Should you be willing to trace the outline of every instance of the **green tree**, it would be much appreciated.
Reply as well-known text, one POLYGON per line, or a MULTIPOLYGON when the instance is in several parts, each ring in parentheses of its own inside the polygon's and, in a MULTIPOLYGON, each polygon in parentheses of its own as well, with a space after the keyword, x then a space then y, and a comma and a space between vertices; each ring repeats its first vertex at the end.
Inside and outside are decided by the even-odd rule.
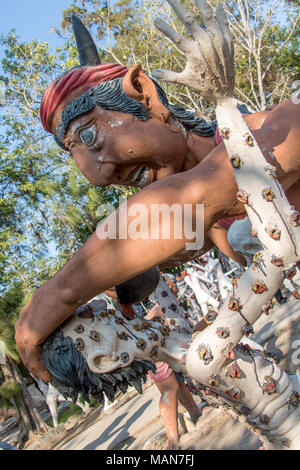
POLYGON ((299 33, 299 23, 300 13, 295 2, 277 0, 269 1, 237 0, 239 1, 227 1, 227 10, 235 45, 236 75, 236 83, 235 92, 237 97, 244 101, 255 111, 263 110, 269 105, 277 104, 291 96, 293 89, 293 83, 300 78, 300 62, 298 37, 299 33))
POLYGON ((0 40, 4 50, 1 79, 6 85, 5 101, 2 105, 0 118, 1 134, 0 157, 0 211, 1 223, 0 246, 0 260, 1 290, 8 288, 16 280, 23 281, 26 271, 26 267, 45 255, 47 243, 47 207, 48 187, 54 185, 53 176, 58 156, 49 145, 39 123, 39 100, 46 83, 46 78, 51 72, 55 75, 58 71, 55 56, 49 53, 49 47, 46 43, 38 44, 35 40, 28 43, 20 43, 13 32, 0 40))
MULTIPOLYGON (((275 104, 291 96, 293 83, 299 78, 299 44, 297 39, 299 32, 299 1, 267 0, 226 0, 225 4, 235 45, 236 73, 236 84, 235 95, 241 102, 245 102, 253 111, 263 110, 268 105, 275 104)), ((121 63, 130 66, 139 63, 149 75, 155 68, 164 68, 180 72, 184 66, 184 55, 172 44, 166 41, 154 26, 154 18, 159 17, 167 21, 178 34, 188 35, 165 0, 149 0, 131 1, 125 0, 114 3, 107 1, 91 0, 85 1, 75 0, 69 8, 63 12, 62 30, 70 37, 70 23, 73 12, 81 17, 97 40, 97 44, 103 60, 121 63)), ((194 92, 186 87, 170 84, 162 84, 172 102, 179 104, 209 119, 215 116, 213 107, 194 92)), ((199 13, 193 1, 185 0, 180 2, 201 22, 199 13)), ((209 0, 214 9, 218 0, 209 0)), ((76 50, 71 54, 76 58, 76 50)))
POLYGON ((70 67, 78 64, 77 54, 71 34, 67 32, 64 48, 51 52, 47 43, 39 43, 35 40, 27 43, 19 41, 14 31, 0 39, 4 50, 0 80, 6 84, 6 98, 1 108, 0 119, 1 138, 0 151, 0 218, 1 222, 0 241, 0 274, 1 282, 0 291, 9 289, 13 282, 20 282, 27 297, 69 259, 95 229, 102 216, 97 216, 97 206, 109 203, 116 205, 120 194, 130 195, 133 191, 113 186, 103 189, 94 187, 81 175, 73 161, 68 154, 60 149, 42 128, 39 117, 39 107, 43 91, 52 80, 70 67))

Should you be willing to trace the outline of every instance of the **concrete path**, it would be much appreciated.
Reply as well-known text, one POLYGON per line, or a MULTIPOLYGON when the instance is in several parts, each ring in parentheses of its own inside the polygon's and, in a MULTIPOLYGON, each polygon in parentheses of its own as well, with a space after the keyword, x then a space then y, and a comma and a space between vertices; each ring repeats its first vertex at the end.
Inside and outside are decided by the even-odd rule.
POLYGON ((101 450, 138 448, 141 443, 139 441, 139 435, 146 432, 144 428, 148 428, 146 440, 151 434, 156 432, 163 427, 159 412, 158 404, 160 396, 159 392, 155 386, 151 386, 141 395, 137 395, 118 409, 113 407, 108 410, 101 419, 60 448, 62 450, 101 450))
MULTIPOLYGON (((162 421, 159 415, 158 404, 160 395, 155 386, 151 386, 142 395, 138 395, 118 408, 112 409, 97 422, 59 448, 59 450, 143 450, 145 445, 147 450, 153 450, 166 449, 167 443, 162 421)), ((206 450, 210 449, 223 450, 233 449, 240 450, 257 450, 262 444, 258 436, 249 429, 246 423, 241 422, 229 415, 222 409, 218 409, 208 406, 203 409, 203 413, 196 426, 186 418, 184 423, 180 425, 180 433, 185 432, 181 436, 180 445, 181 449, 189 449, 206 450)), ((186 411, 180 407, 181 412, 186 411)))

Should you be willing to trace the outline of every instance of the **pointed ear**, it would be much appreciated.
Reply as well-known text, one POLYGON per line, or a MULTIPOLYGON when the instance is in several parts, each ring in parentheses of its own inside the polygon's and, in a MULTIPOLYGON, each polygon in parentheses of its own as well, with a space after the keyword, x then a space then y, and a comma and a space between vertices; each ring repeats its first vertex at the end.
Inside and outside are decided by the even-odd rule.
POLYGON ((142 70, 141 65, 135 65, 129 69, 122 82, 124 91, 128 96, 142 103, 145 108, 152 116, 167 122, 170 116, 170 112, 159 99, 158 93, 154 83, 142 70))

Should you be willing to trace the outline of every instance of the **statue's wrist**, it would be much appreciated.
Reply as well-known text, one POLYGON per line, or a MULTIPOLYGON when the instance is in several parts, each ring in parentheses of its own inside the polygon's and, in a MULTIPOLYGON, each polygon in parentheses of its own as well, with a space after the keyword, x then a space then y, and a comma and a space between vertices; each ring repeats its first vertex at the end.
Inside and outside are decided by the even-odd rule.
POLYGON ((61 324, 72 315, 76 307, 75 303, 70 300, 75 298, 75 294, 71 295, 71 292, 52 282, 49 281, 46 283, 33 294, 30 302, 30 306, 24 313, 24 319, 20 328, 23 337, 26 336, 31 346, 37 346, 43 343, 52 332, 61 324))
POLYGON ((50 303, 67 309, 72 308, 74 309, 84 302, 82 300, 80 303, 81 294, 81 290, 76 286, 73 278, 70 272, 66 271, 66 264, 63 269, 59 271, 40 288, 35 294, 38 296, 42 296, 43 300, 45 297, 50 303))

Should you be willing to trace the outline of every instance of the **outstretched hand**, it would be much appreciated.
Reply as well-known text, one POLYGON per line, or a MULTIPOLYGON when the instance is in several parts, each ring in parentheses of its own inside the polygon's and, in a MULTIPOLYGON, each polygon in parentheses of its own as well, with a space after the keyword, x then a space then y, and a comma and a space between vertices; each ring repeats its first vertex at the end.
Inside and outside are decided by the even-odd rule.
POLYGON ((233 94, 234 82, 234 65, 233 42, 231 34, 228 26, 226 14, 222 6, 219 4, 216 10, 216 19, 213 18, 212 10, 205 0, 194 0, 201 14, 205 28, 200 27, 191 14, 176 0, 167 0, 170 5, 191 36, 192 40, 185 39, 176 32, 166 23, 160 19, 155 19, 155 26, 181 50, 185 54, 187 61, 185 69, 179 73, 163 69, 158 69, 153 72, 153 77, 160 80, 181 84, 198 90, 206 100, 217 102, 233 94))

